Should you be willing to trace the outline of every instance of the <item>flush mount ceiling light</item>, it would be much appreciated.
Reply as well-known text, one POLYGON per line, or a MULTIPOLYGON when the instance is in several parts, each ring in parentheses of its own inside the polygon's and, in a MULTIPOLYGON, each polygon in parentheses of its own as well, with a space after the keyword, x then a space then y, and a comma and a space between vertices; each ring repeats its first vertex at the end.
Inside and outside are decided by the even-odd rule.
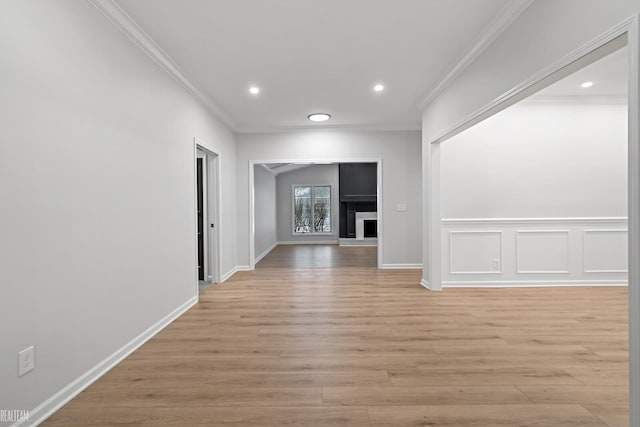
POLYGON ((582 89, 583 88, 587 88, 592 87, 594 83, 591 81, 587 81, 581 84, 582 89))
POLYGON ((317 122, 323 122, 329 120, 332 116, 326 113, 314 113, 307 116, 310 121, 317 122))
POLYGON ((376 84, 373 88, 374 91, 377 92, 382 92, 384 89, 385 88, 383 84, 376 84))
POLYGON ((253 95, 258 95, 260 92, 260 88, 256 86, 251 86, 249 89, 249 93, 253 95))

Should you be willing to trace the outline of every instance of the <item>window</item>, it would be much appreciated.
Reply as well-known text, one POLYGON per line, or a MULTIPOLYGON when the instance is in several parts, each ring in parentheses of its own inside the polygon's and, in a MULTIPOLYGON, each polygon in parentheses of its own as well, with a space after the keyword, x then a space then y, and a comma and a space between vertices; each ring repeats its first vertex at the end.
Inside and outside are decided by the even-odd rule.
POLYGON ((293 191, 293 228, 294 234, 321 233, 331 233, 331 186, 326 185, 322 186, 294 186, 293 191))

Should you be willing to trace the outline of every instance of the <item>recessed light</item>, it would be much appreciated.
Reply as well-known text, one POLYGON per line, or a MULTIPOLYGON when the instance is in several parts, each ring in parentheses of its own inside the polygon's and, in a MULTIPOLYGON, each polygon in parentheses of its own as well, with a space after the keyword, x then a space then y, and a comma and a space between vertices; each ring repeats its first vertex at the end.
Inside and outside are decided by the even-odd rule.
POLYGON ((260 93, 260 88, 256 86, 251 86, 249 89, 249 93, 253 95, 256 95, 260 93))
POLYGON ((329 114, 325 113, 313 113, 308 116, 308 120, 316 122, 321 122, 329 120, 331 117, 329 114))
POLYGON ((384 89, 384 85, 380 84, 376 84, 373 89, 374 89, 375 92, 382 92, 384 89))
POLYGON ((583 88, 587 88, 592 87, 594 83, 591 81, 587 81, 581 84, 582 89, 583 88))

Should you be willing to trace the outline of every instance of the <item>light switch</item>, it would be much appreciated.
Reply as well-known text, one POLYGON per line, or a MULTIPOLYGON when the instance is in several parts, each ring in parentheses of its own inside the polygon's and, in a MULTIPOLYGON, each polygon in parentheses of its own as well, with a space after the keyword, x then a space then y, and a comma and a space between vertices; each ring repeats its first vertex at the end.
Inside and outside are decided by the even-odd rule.
POLYGON ((403 212, 408 210, 407 207, 407 203, 401 203, 397 204, 397 211, 399 212, 403 212))

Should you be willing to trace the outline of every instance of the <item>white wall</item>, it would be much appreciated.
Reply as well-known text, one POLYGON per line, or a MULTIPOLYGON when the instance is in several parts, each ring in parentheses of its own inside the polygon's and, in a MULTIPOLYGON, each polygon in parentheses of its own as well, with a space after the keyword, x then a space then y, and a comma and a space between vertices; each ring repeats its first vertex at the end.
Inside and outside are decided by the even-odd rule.
POLYGON ((329 165, 315 165, 285 173, 278 174, 277 182, 278 241, 285 242, 337 241, 339 233, 339 169, 337 164, 329 165), (331 199, 332 233, 320 235, 294 235, 292 227, 293 221, 292 189, 294 185, 315 185, 313 184, 322 185, 326 184, 332 187, 331 199))
POLYGON ((521 103, 506 110, 454 137, 441 147, 442 231, 443 286, 463 285, 574 284, 608 284, 627 283, 627 105, 619 102, 601 104, 552 101, 521 103))
POLYGON ((277 243, 277 207, 276 176, 262 165, 254 165, 255 199, 255 210, 258 213, 255 218, 255 255, 256 259, 260 258, 277 243))
POLYGON ((383 182, 384 264, 408 264, 419 263, 421 258, 420 250, 421 240, 420 135, 419 131, 388 132, 311 131, 297 132, 262 134, 239 134, 237 140, 238 262, 242 265, 249 265, 249 200, 248 169, 249 161, 310 160, 352 161, 357 160, 383 158, 383 182), (398 212, 396 206, 400 203, 407 203, 408 209, 404 212, 398 212))
POLYGON ((623 103, 596 104, 559 102, 528 102, 517 104, 452 138, 441 146, 442 218, 546 218, 589 217, 627 217, 627 106, 623 103))
MULTIPOLYGON (((234 136, 107 20, 88 2, 72 0, 49 1, 3 1, 0 16, 0 195, 0 337, 0 407, 32 410, 177 308, 196 299, 196 257, 194 159, 194 136, 221 155, 223 187, 222 208, 223 272, 235 266, 235 152, 234 136), (17 352, 31 345, 36 345, 36 369, 21 378, 17 376, 17 352)), ((59 403, 64 395, 48 403, 59 403)))

